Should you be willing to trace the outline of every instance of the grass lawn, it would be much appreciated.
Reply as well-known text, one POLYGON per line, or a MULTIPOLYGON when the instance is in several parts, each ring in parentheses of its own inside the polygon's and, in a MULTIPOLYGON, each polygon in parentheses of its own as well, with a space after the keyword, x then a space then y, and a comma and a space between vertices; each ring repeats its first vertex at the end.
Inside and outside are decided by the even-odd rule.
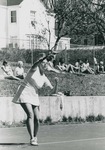
MULTIPOLYGON (((80 76, 73 74, 69 73, 65 74, 59 74, 48 72, 46 72, 47 77, 48 77, 52 84, 53 86, 54 84, 54 77, 58 77, 59 78, 58 87, 57 91, 61 92, 70 91, 70 95, 73 96, 104 96, 105 94, 105 74, 101 74, 97 75, 87 74, 84 76, 80 76)), ((6 79, 2 80, 0 80, 0 96, 14 96, 14 93, 15 95, 17 89, 21 82, 19 81, 12 80, 6 79)), ((48 88, 43 87, 43 88, 39 90, 39 95, 44 96, 49 95, 50 91, 50 89, 48 88)), ((25 72, 27 72, 31 65, 29 64, 24 64, 25 72)), ((11 65, 13 69, 13 71, 16 66, 16 63, 11 63, 10 65, 11 65)), ((3 72, 0 68, 0 74, 3 74, 3 72)), ((1 63, 0 61, 0 65, 1 67, 1 63)))
MULTIPOLYGON (((105 74, 95 75, 87 74, 84 76, 79 76, 74 74, 68 73, 70 74, 59 74, 59 75, 55 73, 50 73, 46 72, 46 74, 50 80, 53 85, 54 85, 54 78, 56 75, 59 79, 58 87, 57 91, 65 93, 63 92, 66 91, 70 91, 70 95, 73 96, 101 96, 105 95, 105 74)), ((3 79, 5 80, 0 80, 0 96, 14 96, 19 85, 20 85, 20 81, 11 80, 7 79, 3 79)), ((43 87, 40 91, 39 89, 39 95, 44 96, 49 95, 50 92, 48 88, 43 87)))

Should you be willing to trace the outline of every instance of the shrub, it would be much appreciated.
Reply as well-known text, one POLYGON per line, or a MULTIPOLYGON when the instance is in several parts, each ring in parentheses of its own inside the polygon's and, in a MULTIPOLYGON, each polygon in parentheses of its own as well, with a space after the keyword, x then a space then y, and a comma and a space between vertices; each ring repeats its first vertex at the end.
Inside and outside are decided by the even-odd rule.
POLYGON ((90 115, 86 117, 86 121, 88 122, 92 122, 95 121, 95 116, 94 115, 90 115))
POLYGON ((52 120, 50 116, 48 116, 44 121, 44 123, 51 124, 52 122, 52 120))
POLYGON ((99 114, 95 119, 95 121, 101 121, 105 119, 105 117, 103 115, 99 114))
POLYGON ((69 123, 70 121, 71 123, 73 119, 70 115, 68 118, 69 123))
POLYGON ((74 122, 81 123, 79 122, 84 122, 84 120, 80 117, 76 117, 72 120, 74 120, 74 122))
POLYGON ((69 119, 65 116, 62 117, 62 122, 67 122, 68 120, 69 119))
POLYGON ((44 123, 43 119, 39 119, 39 121, 42 125, 44 123))

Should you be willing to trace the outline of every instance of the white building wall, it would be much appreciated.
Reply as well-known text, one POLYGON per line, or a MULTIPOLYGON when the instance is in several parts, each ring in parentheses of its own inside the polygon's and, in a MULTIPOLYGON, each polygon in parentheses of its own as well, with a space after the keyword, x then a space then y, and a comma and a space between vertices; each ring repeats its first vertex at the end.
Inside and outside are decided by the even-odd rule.
MULTIPOLYGON (((55 43, 55 40, 56 40, 56 36, 55 36, 55 15, 54 14, 50 14, 48 15, 48 20, 49 20, 49 28, 50 28, 50 32, 51 32, 51 39, 50 39, 50 48, 52 48, 54 46, 55 43)), ((49 36, 49 35, 48 36, 49 36)), ((49 38, 49 37, 48 37, 49 38)))
POLYGON ((8 37, 7 35, 8 39, 8 44, 10 44, 8 45, 13 44, 13 47, 15 47, 15 43, 19 44, 18 43, 19 33, 19 17, 18 13, 19 9, 19 6, 9 6, 8 9, 8 37), (11 23, 11 11, 16 11, 16 15, 17 17, 16 16, 17 21, 13 23, 11 23))
POLYGON ((8 33, 7 28, 7 7, 0 5, 0 48, 2 48, 6 47, 7 41, 7 31, 8 33))
MULTIPOLYGON (((20 46, 22 48, 28 47, 27 46, 27 42, 26 44, 27 39, 26 35, 32 35, 32 34, 44 36, 44 37, 48 39, 47 40, 48 42, 49 35, 48 30, 47 32, 48 28, 48 21, 47 23, 48 19, 50 21, 49 24, 51 32, 51 48, 53 44, 55 39, 54 30, 55 22, 54 17, 50 16, 49 18, 47 15, 46 10, 42 3, 38 0, 25 0, 21 3, 19 11, 20 20, 19 29, 19 34, 22 40, 23 38, 24 40, 23 42, 21 39, 20 46), (35 29, 31 24, 30 11, 36 11, 35 15, 35 19, 36 23, 35 24, 35 29), (45 36, 43 33, 44 29, 47 29, 45 36)), ((46 45, 44 41, 44 44, 40 45, 40 48, 46 48, 44 49, 48 48, 47 45, 47 43, 46 45)), ((34 43, 35 45, 37 44, 35 43, 34 43)), ((37 46, 33 47, 36 48, 36 47, 37 46)))
MULTIPOLYGON (((50 47, 51 49, 54 45, 56 39, 55 34, 55 21, 54 14, 47 14, 46 9, 42 3, 41 4, 40 0, 23 0, 23 1, 20 5, 12 6, 0 6, 0 15, 2 19, 2 23, 0 20, 0 36, 3 38, 0 38, 0 47, 12 46, 14 47, 18 46, 21 49, 34 49, 32 48, 48 49, 47 41, 49 44, 49 34, 48 30, 50 29, 51 36, 50 39, 50 47), (17 19, 16 23, 11 23, 11 11, 16 11, 17 17, 17 19), (31 23, 31 18, 30 11, 35 11, 35 26, 33 27, 31 23), (31 37, 31 35, 38 35, 42 36, 47 40, 41 41, 34 38, 36 37, 31 37), (33 45, 32 43, 33 41, 33 45), (44 32, 45 31, 47 32, 44 32)), ((69 45, 67 44, 64 43, 66 42, 67 43, 68 39, 67 40, 64 40, 66 39, 62 40, 61 45, 69 45)), ((58 49, 60 49, 59 46, 58 44, 58 49)), ((60 46, 63 48, 64 48, 64 46, 60 46)))
POLYGON ((58 45, 57 49, 59 50, 66 49, 68 49, 66 50, 70 49, 70 38, 62 37, 59 42, 58 45))

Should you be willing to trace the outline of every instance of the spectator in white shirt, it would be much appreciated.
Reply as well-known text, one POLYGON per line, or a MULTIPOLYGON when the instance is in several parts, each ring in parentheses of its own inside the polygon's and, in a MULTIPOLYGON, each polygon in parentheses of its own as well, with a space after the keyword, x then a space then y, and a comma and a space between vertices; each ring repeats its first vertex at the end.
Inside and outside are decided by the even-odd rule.
POLYGON ((20 80, 20 79, 14 76, 13 71, 11 67, 6 60, 4 60, 2 65, 1 68, 4 72, 4 78, 9 79, 20 80))
POLYGON ((15 69, 14 74, 15 76, 21 79, 24 79, 25 73, 24 74, 23 62, 22 61, 18 61, 18 65, 15 69))

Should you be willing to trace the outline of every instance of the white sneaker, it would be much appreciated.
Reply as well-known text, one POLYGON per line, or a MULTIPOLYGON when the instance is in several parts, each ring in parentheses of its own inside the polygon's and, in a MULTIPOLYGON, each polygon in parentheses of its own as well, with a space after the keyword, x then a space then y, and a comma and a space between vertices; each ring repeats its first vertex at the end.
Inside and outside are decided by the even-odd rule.
POLYGON ((34 138, 30 140, 30 144, 34 146, 38 146, 37 139, 37 137, 34 137, 34 138))

